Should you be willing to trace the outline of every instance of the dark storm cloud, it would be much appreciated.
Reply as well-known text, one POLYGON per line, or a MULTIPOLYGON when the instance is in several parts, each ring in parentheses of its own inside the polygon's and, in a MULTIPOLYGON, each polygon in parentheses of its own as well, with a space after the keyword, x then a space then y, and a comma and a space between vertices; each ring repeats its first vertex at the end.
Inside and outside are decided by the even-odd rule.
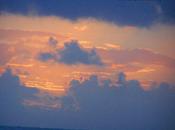
POLYGON ((2 12, 4 11, 13 13, 24 14, 24 15, 29 14, 34 11, 37 15, 54 15, 59 16, 70 19, 75 20, 79 18, 86 17, 91 17, 104 20, 113 22, 122 25, 146 26, 152 25, 155 21, 159 20, 160 16, 164 19, 162 20, 171 21, 175 21, 174 10, 174 2, 173 0, 155 1, 157 0, 151 1, 132 1, 110 0, 90 0, 86 1, 78 0, 71 1, 67 0, 51 0, 53 1, 47 0, 44 1, 40 0, 22 0, 24 1, 16 0, 1 0, 0 3, 0 11, 2 12), (154 7, 158 5, 159 6, 160 5, 163 13, 159 14, 156 7, 154 7))

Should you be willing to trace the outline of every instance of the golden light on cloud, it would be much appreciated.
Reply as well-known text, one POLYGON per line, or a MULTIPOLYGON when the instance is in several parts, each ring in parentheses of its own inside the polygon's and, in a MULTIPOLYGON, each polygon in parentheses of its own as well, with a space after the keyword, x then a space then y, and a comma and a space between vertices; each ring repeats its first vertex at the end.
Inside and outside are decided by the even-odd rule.
POLYGON ((88 27, 85 25, 81 26, 74 26, 74 29, 78 31, 85 31, 88 27))
POLYGON ((129 129, 133 130, 146 129, 163 129, 167 130, 171 129, 175 130, 175 94, 175 23, 174 2, 166 1, 114 0, 76 0, 72 1, 64 0, 0 0, 0 129, 44 129, 65 129, 69 130, 78 129, 85 129, 89 130, 94 129, 104 130, 117 129, 122 130, 129 129))
MULTIPOLYGON (((118 25, 94 19, 80 19, 76 21, 72 21, 53 16, 41 17, 43 16, 26 16, 10 14, 0 14, 0 49, 2 49, 0 59, 0 72, 3 73, 3 68, 8 67, 12 68, 13 72, 20 77, 21 82, 28 87, 35 87, 45 92, 48 92, 54 95, 64 95, 69 88, 69 84, 72 79, 76 79, 81 80, 93 74, 97 74, 101 79, 106 77, 115 80, 115 74, 123 70, 128 75, 128 79, 135 78, 145 83, 151 79, 159 82, 166 78, 166 81, 175 82, 172 78, 175 73, 174 71, 175 63, 173 52, 175 37, 172 35, 175 31, 175 26, 171 27, 168 25, 156 25, 148 29, 129 26, 118 26, 118 25), (82 64, 68 65, 53 60, 43 61, 39 60, 38 55, 45 52, 54 54, 60 51, 64 47, 64 43, 73 39, 78 40, 81 47, 88 51, 93 48, 95 48, 101 59, 104 64, 103 66, 82 64), (50 37, 52 37, 58 41, 55 47, 50 46, 48 42, 50 37), (168 40, 163 36, 164 34, 168 34, 168 40), (7 48, 8 53, 2 48, 7 48), (144 48, 149 48, 152 52, 145 49, 144 48), (142 48, 144 49, 134 49, 136 48, 142 48), (158 52, 160 53, 153 53, 158 52)), ((29 105, 35 104, 27 101, 29 105)))
MULTIPOLYGON (((166 25, 160 24, 153 25, 149 28, 142 28, 131 26, 119 26, 115 24, 97 20, 92 18, 84 19, 80 19, 76 21, 72 21, 58 17, 52 16, 44 16, 46 17, 38 16, 27 16, 17 15, 5 13, 6 14, 1 14, 0 19, 0 28, 3 29, 24 30, 31 31, 36 31, 47 34, 54 35, 58 35, 63 36, 67 38, 67 40, 72 39, 76 39, 80 41, 90 41, 95 47, 100 46, 107 43, 117 43, 121 46, 125 48, 149 48, 155 51, 169 56, 174 57, 173 53, 174 51, 174 43, 175 39, 173 36, 175 33, 175 27, 170 25, 166 25)), ((47 36, 49 35, 44 35, 47 36)))

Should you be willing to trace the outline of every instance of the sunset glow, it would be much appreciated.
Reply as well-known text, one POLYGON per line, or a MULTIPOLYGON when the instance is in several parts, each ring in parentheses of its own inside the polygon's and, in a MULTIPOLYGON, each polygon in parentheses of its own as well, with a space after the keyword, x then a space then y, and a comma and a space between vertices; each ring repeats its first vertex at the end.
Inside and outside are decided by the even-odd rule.
MULTIPOLYGON (((65 127, 68 119, 70 126, 65 128, 85 128, 90 129, 96 128, 100 129, 108 126, 112 129, 115 121, 121 118, 116 128, 125 128, 142 129, 144 125, 140 124, 135 125, 130 119, 133 115, 145 113, 144 119, 154 120, 154 117, 158 120, 158 124, 170 122, 175 118, 171 120, 167 113, 167 122, 162 118, 158 119, 150 114, 155 112, 154 107, 160 107, 160 111, 165 111, 160 104, 166 102, 171 104, 167 111, 175 109, 174 104, 169 102, 174 97, 175 73, 175 57, 174 53, 175 45, 175 24, 173 23, 174 17, 170 15, 172 11, 166 12, 166 6, 158 2, 130 1, 115 1, 98 3, 97 1, 84 3, 77 0, 68 4, 63 1, 58 2, 38 1, 32 2, 17 3, 19 7, 10 3, 0 2, 0 83, 2 98, 7 99, 7 104, 20 103, 19 110, 24 112, 29 110, 32 114, 36 113, 42 117, 47 117, 53 122, 47 125, 47 120, 41 123, 44 127, 61 126, 65 127), (99 117, 106 114, 105 119, 109 121, 101 123, 99 118, 93 116, 94 110, 99 117), (57 112, 63 124, 57 125, 53 118, 57 112), (71 121, 75 118, 79 120, 86 119, 76 126, 71 121), (9 96, 9 100, 6 96, 9 91, 13 97, 17 93, 15 98, 9 96), (150 110, 148 115, 143 110, 150 110), (115 115, 116 112, 116 120, 110 115, 115 115), (159 102, 160 96, 161 94, 163 99, 159 102), (66 116, 65 120, 60 117, 66 116), (98 123, 97 127, 93 123, 98 123), (67 113, 62 111, 70 111, 67 113), (77 112, 77 114, 70 112, 77 112), (27 11, 26 6, 29 8, 27 11), (92 119, 92 122, 88 121, 92 119)), ((4 115, 3 119, 0 118, 0 125, 7 123, 11 116, 4 115)), ((6 108, 11 108, 5 105, 2 113, 5 113, 6 108)), ((30 122, 34 126, 41 126, 34 122, 30 122)), ((149 126, 155 126, 150 124, 153 122, 148 122, 149 126)), ((28 122, 29 117, 23 122, 28 122)), ((169 127, 161 127, 166 129, 171 127, 169 127)), ((165 115, 157 114, 163 117, 165 115)), ((12 122, 11 124, 19 125, 12 122)), ((157 124, 155 128, 159 128, 157 124)), ((22 124, 19 119, 19 124, 22 124)), ((138 119, 140 122, 140 115, 138 119)), ((150 127, 144 127, 149 129, 150 127)))
POLYGON ((157 82, 167 81, 173 83, 175 80, 171 78, 175 73, 175 64, 174 55, 170 53, 174 45, 175 38, 171 34, 168 42, 169 46, 169 49, 154 47, 157 46, 163 46, 167 45, 167 39, 158 41, 157 36, 163 39, 162 34, 167 33, 174 34, 174 27, 171 27, 163 25, 156 25, 148 29, 142 29, 135 27, 122 27, 109 23, 92 19, 84 19, 73 22, 57 17, 26 16, 9 14, 2 14, 0 17, 0 35, 1 45, 6 47, 8 54, 1 52, 1 57, 4 56, 3 60, 9 60, 4 63, 3 67, 11 67, 15 74, 19 76, 22 83, 29 87, 36 87, 46 91, 60 92, 61 93, 66 92, 70 80, 83 78, 92 74, 96 74, 102 77, 109 76, 111 78, 119 72, 124 71, 127 75, 129 79, 137 79, 146 81, 153 80, 157 82), (71 40, 77 40, 81 47, 87 50, 95 48, 99 54, 105 66, 95 66, 79 64, 69 66, 61 63, 50 60, 46 62, 39 61, 38 56, 40 52, 46 52, 55 53, 64 47, 64 43, 71 40), (49 43, 49 37, 53 37, 57 41, 56 48, 53 48, 49 43), (158 35, 156 36, 145 40, 144 37, 150 37, 150 35, 158 35), (142 42, 142 43, 136 45, 135 41, 142 42), (153 42, 155 43, 148 44, 148 43, 153 42), (122 61, 120 57, 124 58, 122 61), (142 34, 145 34, 143 38, 142 34), (146 46, 146 49, 142 48, 146 46), (75 72, 81 72, 79 74, 75 72), (159 75, 157 76, 151 76, 153 75, 159 75))

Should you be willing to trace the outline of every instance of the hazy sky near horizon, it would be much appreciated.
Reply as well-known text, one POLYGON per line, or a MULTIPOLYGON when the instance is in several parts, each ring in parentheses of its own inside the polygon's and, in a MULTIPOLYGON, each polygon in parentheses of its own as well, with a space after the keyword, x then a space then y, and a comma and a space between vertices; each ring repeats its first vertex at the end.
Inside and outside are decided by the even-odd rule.
MULTIPOLYGON (((147 91, 159 91, 158 87, 164 86, 168 88, 174 86, 175 82, 175 57, 174 53, 175 47, 175 28, 174 1, 168 0, 139 1, 101 0, 76 0, 72 1, 66 0, 25 0, 21 1, 17 0, 0 0, 0 84, 2 93, 5 86, 14 86, 8 84, 8 80, 4 81, 2 79, 10 79, 15 82, 16 88, 23 86, 26 90, 21 89, 18 93, 22 95, 20 102, 23 106, 28 108, 33 107, 37 109, 51 110, 54 114, 55 109, 64 109, 64 100, 61 99, 69 96, 72 87, 88 87, 92 86, 97 87, 108 86, 119 87, 120 75, 122 71, 126 75, 126 79, 121 84, 124 86, 135 86, 138 93, 143 93, 147 95, 147 91), (30 90, 29 95, 34 94, 37 98, 30 97, 28 100, 22 93, 29 91, 28 89, 38 90, 34 93, 30 90), (14 81, 15 75, 18 81, 14 81), (92 76, 96 75, 97 79, 92 76), (165 84, 161 85, 162 81, 165 84)), ((81 109, 81 103, 90 101, 85 98, 89 92, 93 92, 94 102, 98 99, 100 94, 104 95, 98 89, 94 88, 94 90, 84 89, 81 90, 73 89, 75 96, 72 100, 74 105, 73 109, 77 110, 81 109), (80 106, 76 104, 79 100, 80 106), (81 91, 84 96, 81 95, 81 91)), ((89 106, 93 105, 94 110, 96 105, 87 103, 87 112, 92 112, 89 106)), ((112 98, 124 98, 122 97, 110 97, 111 91, 106 95, 109 96, 111 101, 116 100, 112 98)), ((8 117, 4 114, 4 120, 1 119, 2 122, 8 122, 8 117)), ((82 117, 84 111, 80 111, 79 119, 82 117)), ((137 100, 136 104, 140 104, 141 100, 137 100)), ((174 117, 166 119, 172 121, 174 117)), ((73 108, 69 103, 67 107, 73 108)), ((134 94, 135 89, 130 91, 134 94)), ((123 121, 120 128, 123 128, 123 121)), ((157 97, 152 96, 159 99, 160 97, 156 95, 157 97)), ((83 126, 73 128, 83 128, 83 126)), ((141 97, 144 101, 147 99, 141 97)), ((121 90, 117 90, 119 94, 121 90)), ((82 104, 84 108, 86 104, 82 104)), ((171 112, 167 109, 167 113, 171 112)), ((97 128, 101 128, 100 124, 97 128)), ((159 110, 164 112, 163 109, 159 110)), ((174 104, 171 106, 174 108, 174 104)))

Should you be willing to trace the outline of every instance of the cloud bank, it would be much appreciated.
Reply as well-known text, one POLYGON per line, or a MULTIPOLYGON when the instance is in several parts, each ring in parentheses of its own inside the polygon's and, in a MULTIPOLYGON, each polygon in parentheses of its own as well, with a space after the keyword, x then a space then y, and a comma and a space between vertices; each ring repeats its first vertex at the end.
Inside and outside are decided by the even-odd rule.
POLYGON ((98 0, 94 0, 84 1, 76 0, 69 5, 66 0, 62 0, 50 2, 49 0, 45 0, 45 2, 32 0, 31 1, 25 0, 22 2, 18 1, 20 0, 16 0, 10 1, 11 0, 8 0, 4 1, 0 1, 0 11, 2 12, 4 11, 14 13, 19 13, 25 15, 40 15, 45 16, 52 15, 59 16, 73 20, 76 20, 83 17, 91 17, 101 19, 103 19, 107 21, 116 23, 124 26, 128 25, 145 27, 146 26, 151 26, 155 21, 159 21, 164 22, 173 23, 175 22, 174 9, 174 1, 170 0, 166 1, 136 1, 132 2, 128 1, 122 1, 114 0, 106 1, 102 1, 101 0, 100 5, 98 0), (47 8, 49 7, 47 6, 51 7, 53 8, 47 8))
POLYGON ((96 129, 118 129, 122 130, 133 129, 137 130, 142 129, 152 129, 157 130, 170 129, 174 129, 175 127, 174 123, 175 119, 175 115, 173 114, 175 111, 175 105, 174 101, 175 97, 175 91, 174 87, 166 83, 162 83, 159 85, 153 85, 151 91, 144 91, 138 80, 126 80, 125 73, 119 73, 118 78, 115 85, 112 85, 110 80, 104 80, 102 84, 100 85, 99 81, 97 76, 93 75, 88 79, 82 82, 75 80, 72 81, 69 95, 63 99, 65 108, 70 109, 74 108, 76 111, 75 117, 78 121, 80 125, 79 126, 83 128, 96 129))
MULTIPOLYGON (((145 91, 137 80, 127 80, 125 74, 121 72, 116 79, 115 85, 108 79, 99 82, 98 76, 94 75, 83 81, 73 80, 70 83, 70 88, 67 95, 58 99, 62 101, 62 105, 61 109, 43 109, 36 107, 24 106, 27 104, 22 104, 23 99, 26 98, 31 99, 33 94, 37 93, 36 89, 26 88, 19 85, 19 81, 17 77, 12 75, 8 69, 0 78, 0 94, 1 106, 0 111, 2 114, 0 117, 0 124, 11 125, 22 125, 42 127, 58 127, 76 129, 84 128, 89 129, 103 130, 110 129, 121 129, 119 130, 133 129, 137 130, 144 129, 165 130, 163 129, 174 129, 175 127, 174 123, 175 119, 175 105, 174 101, 175 97, 175 91, 174 86, 170 85, 166 83, 157 84, 153 84, 151 90, 145 91), (19 120, 14 120, 17 118, 19 120)), ((49 100, 55 100, 50 98, 49 100)))

